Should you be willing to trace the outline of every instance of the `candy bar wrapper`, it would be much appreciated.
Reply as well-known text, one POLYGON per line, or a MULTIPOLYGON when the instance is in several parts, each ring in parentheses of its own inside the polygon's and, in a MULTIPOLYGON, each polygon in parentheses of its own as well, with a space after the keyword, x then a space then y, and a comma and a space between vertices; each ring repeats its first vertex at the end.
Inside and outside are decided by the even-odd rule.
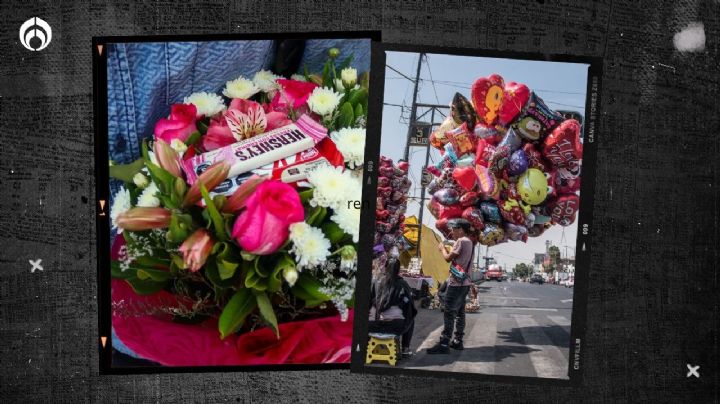
POLYGON ((318 167, 324 165, 339 167, 344 166, 344 160, 342 155, 337 149, 334 143, 331 139, 327 138, 319 142, 318 145, 288 157, 280 159, 272 163, 239 175, 227 179, 210 192, 211 197, 217 195, 223 195, 228 196, 233 194, 242 183, 253 175, 265 175, 273 179, 279 180, 286 183, 294 184, 306 179, 309 172, 318 167))
POLYGON ((190 184, 194 183, 200 173, 213 164, 220 161, 224 161, 231 165, 228 178, 232 178, 242 174, 311 148, 327 137, 327 130, 307 115, 302 115, 296 122, 239 142, 196 156, 184 161, 184 169, 187 175, 187 179, 190 184))

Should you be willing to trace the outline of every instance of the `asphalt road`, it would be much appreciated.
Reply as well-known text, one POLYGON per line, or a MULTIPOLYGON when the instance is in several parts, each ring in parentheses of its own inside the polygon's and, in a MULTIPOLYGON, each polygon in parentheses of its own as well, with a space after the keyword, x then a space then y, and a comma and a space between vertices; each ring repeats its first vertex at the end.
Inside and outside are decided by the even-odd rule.
POLYGON ((477 286, 480 309, 479 313, 466 313, 466 326, 463 351, 452 350, 446 355, 428 355, 424 350, 436 344, 442 331, 443 313, 439 310, 419 309, 411 348, 415 355, 397 362, 397 367, 431 370, 517 376, 568 379, 570 329, 573 289, 555 285, 545 284, 541 285, 508 281, 488 281, 477 286))

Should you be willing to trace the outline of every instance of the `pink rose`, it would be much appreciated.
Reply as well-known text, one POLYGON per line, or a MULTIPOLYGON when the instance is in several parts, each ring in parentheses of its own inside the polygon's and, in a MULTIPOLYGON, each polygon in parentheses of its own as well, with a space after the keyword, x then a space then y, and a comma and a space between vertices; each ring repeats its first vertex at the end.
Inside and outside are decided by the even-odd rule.
POLYGON ((276 93, 272 100, 271 104, 273 111, 288 112, 289 108, 297 109, 306 104, 307 100, 317 85, 311 82, 304 82, 295 80, 279 79, 276 81, 282 89, 276 93))
POLYGON ((290 225, 304 220, 304 210, 298 193, 292 186, 276 180, 268 180, 260 184, 252 195, 245 202, 246 209, 239 216, 233 226, 232 236, 245 251, 258 255, 267 255, 276 251, 288 238, 290 225))
POLYGON ((170 144, 173 139, 178 139, 183 142, 186 141, 190 134, 196 131, 196 107, 191 104, 175 104, 171 106, 170 117, 161 119, 156 123, 154 133, 156 139, 161 139, 170 144))

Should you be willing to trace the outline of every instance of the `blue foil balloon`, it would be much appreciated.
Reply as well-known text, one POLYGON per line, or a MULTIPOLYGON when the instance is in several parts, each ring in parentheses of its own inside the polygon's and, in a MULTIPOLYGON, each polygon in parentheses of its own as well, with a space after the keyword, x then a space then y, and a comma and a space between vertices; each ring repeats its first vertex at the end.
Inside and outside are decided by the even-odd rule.
POLYGON ((526 171, 528 167, 528 159, 526 154, 521 148, 513 152, 509 160, 508 167, 508 173, 512 176, 516 176, 520 175, 526 171))
POLYGON ((460 195, 456 189, 450 188, 442 188, 434 193, 432 197, 436 198, 439 203, 445 206, 453 205, 459 202, 460 195))
POLYGON ((498 207, 495 203, 489 202, 481 202, 480 207, 481 211, 482 211, 485 222, 489 222, 498 224, 502 224, 502 217, 498 207))

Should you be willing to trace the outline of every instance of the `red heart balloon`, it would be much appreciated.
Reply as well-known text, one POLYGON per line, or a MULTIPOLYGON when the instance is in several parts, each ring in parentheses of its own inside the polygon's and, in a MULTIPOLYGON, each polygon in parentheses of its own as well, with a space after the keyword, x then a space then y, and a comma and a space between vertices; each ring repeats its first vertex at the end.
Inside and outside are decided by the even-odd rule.
POLYGON ((467 191, 471 191, 475 188, 477 181, 477 175, 472 167, 456 167, 453 172, 453 179, 459 184, 467 191))
POLYGON ((565 167, 556 169, 555 184, 558 193, 563 194, 572 194, 579 190, 581 182, 580 175, 580 165, 572 167, 565 167))
POLYGON ((511 207, 509 210, 504 209, 505 201, 498 201, 498 205, 501 214, 504 220, 508 222, 520 225, 524 225, 526 220, 526 216, 521 208, 518 206, 511 207))
POLYGON ((471 89, 471 93, 472 103, 481 121, 489 125, 494 124, 497 119, 499 110, 502 104, 503 99, 504 81, 500 75, 494 74, 487 77, 481 77, 474 82, 471 89))
POLYGON ((462 213, 462 218, 470 222, 473 227, 477 230, 482 230, 484 227, 484 222, 482 212, 479 208, 475 207, 467 207, 462 213))
POLYGON ((579 206, 579 196, 572 194, 574 195, 561 195, 555 200, 548 204, 550 211, 550 215, 553 223, 563 226, 568 226, 574 223, 579 206))
POLYGON ((440 219, 435 222, 435 228, 441 232, 445 238, 451 238, 452 235, 450 229, 448 225, 448 219, 440 219))
POLYGON ((582 146, 579 140, 580 132, 580 124, 575 119, 570 119, 564 121, 558 126, 547 136, 543 142, 543 153, 546 159, 552 163, 556 167, 567 167, 576 164, 582 157, 582 146))
POLYGON ((438 219, 441 211, 442 209, 442 205, 435 198, 431 198, 431 199, 426 205, 428 209, 435 219, 438 219))
POLYGON ((524 106, 527 102, 530 95, 530 91, 528 87, 522 83, 510 82, 504 87, 502 104, 498 115, 500 123, 507 126, 516 118, 524 106))
POLYGON ((468 192, 464 194, 463 194, 460 199, 460 205, 464 207, 474 206, 478 201, 479 200, 479 196, 477 192, 468 192))
POLYGON ((454 205, 450 206, 445 206, 441 208, 439 215, 439 219, 449 219, 461 217, 463 214, 463 208, 459 205, 454 205))
POLYGON ((526 143, 523 148, 528 158, 528 164, 529 168, 535 168, 540 170, 546 172, 550 169, 550 165, 532 143, 526 143))

